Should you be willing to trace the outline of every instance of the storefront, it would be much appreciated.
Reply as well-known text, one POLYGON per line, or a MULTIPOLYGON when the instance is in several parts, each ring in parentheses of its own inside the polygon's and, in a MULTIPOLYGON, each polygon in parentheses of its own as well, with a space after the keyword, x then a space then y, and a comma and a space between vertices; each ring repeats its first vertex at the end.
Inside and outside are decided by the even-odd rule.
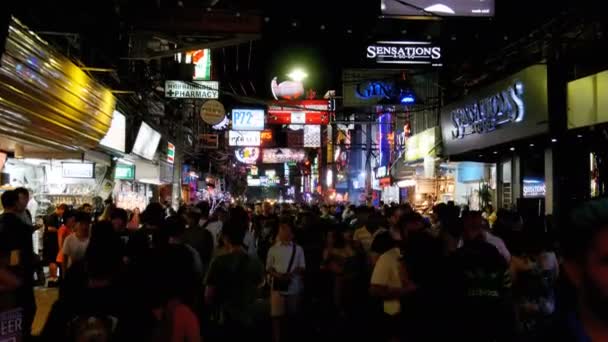
POLYGON ((547 69, 545 65, 534 65, 493 84, 473 92, 461 101, 447 105, 441 111, 441 125, 444 153, 450 163, 455 163, 455 176, 454 199, 456 203, 469 205, 473 209, 479 209, 489 204, 501 208, 516 208, 522 212, 551 213, 553 200, 552 149, 556 140, 546 136, 549 131, 547 69), (537 191, 523 191, 533 184, 540 185, 545 189, 544 193, 537 191))
POLYGON ((34 193, 30 209, 35 216, 45 215, 49 208, 61 203, 77 206, 87 203, 93 203, 93 197, 110 191, 105 177, 110 164, 110 156, 94 150, 108 131, 112 122, 115 100, 110 90, 95 81, 68 59, 55 51, 43 40, 16 19, 10 19, 6 43, 2 50, 0 65, 0 109, 2 116, 0 123, 0 150, 6 158, 6 163, 0 170, 3 174, 2 183, 5 189, 23 185, 34 193))
POLYGON ((564 144, 560 146, 564 153, 568 155, 568 162, 563 169, 564 173, 568 180, 564 187, 569 195, 570 200, 579 201, 606 195, 608 191, 608 150, 606 146, 605 130, 608 126, 608 100, 606 96, 608 89, 608 70, 572 81, 568 83, 568 132, 564 139, 564 144))

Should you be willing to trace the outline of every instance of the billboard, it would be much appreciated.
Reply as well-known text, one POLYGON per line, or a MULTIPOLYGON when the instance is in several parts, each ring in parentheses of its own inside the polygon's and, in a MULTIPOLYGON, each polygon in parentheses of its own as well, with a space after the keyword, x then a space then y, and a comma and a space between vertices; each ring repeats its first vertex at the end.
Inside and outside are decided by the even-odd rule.
POLYGON ((385 16, 432 16, 447 17, 451 16, 458 17, 492 17, 495 13, 495 0, 410 0, 406 1, 394 0, 381 0, 381 13, 385 16))
POLYGON ((230 130, 228 136, 229 142, 229 146, 260 146, 261 142, 261 133, 258 131, 240 131, 230 130))
POLYGON ((237 130, 245 130, 260 131, 264 129, 265 117, 265 113, 263 109, 252 109, 236 108, 232 110, 232 129, 237 130))

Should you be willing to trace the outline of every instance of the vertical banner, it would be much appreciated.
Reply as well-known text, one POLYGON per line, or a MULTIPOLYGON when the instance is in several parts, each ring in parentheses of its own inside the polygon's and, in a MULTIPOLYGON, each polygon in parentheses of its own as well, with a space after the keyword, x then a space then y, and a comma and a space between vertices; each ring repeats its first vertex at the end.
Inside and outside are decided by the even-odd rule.
POLYGON ((321 146, 321 126, 319 125, 305 125, 304 128, 304 147, 317 148, 321 146))

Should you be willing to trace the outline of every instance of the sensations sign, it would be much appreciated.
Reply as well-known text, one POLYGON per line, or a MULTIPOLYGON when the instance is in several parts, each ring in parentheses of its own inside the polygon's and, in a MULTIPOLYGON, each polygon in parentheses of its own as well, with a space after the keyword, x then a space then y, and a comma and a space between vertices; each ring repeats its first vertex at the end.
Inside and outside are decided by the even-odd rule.
POLYGON ((442 66, 442 52, 441 47, 434 45, 430 42, 406 41, 380 41, 366 47, 366 58, 374 60, 379 64, 400 64, 421 65, 442 66))
POLYGON ((461 139, 470 134, 481 134, 493 131, 502 125, 514 122, 520 122, 524 120, 525 110, 523 99, 524 87, 521 82, 517 82, 509 87, 491 96, 483 98, 477 101, 456 109, 450 113, 454 127, 452 134, 452 139, 461 139))

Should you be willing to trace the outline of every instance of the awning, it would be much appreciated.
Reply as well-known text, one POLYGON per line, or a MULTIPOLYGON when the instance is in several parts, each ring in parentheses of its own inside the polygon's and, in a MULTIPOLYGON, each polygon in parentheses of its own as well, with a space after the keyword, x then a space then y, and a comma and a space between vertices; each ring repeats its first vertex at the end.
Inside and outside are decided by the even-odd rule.
POLYGON ((95 81, 68 59, 55 51, 44 41, 13 17, 9 24, 5 50, 0 61, 0 134, 22 142, 47 146, 51 148, 74 150, 90 149, 96 146, 109 129, 115 104, 115 100, 110 90, 95 81))

